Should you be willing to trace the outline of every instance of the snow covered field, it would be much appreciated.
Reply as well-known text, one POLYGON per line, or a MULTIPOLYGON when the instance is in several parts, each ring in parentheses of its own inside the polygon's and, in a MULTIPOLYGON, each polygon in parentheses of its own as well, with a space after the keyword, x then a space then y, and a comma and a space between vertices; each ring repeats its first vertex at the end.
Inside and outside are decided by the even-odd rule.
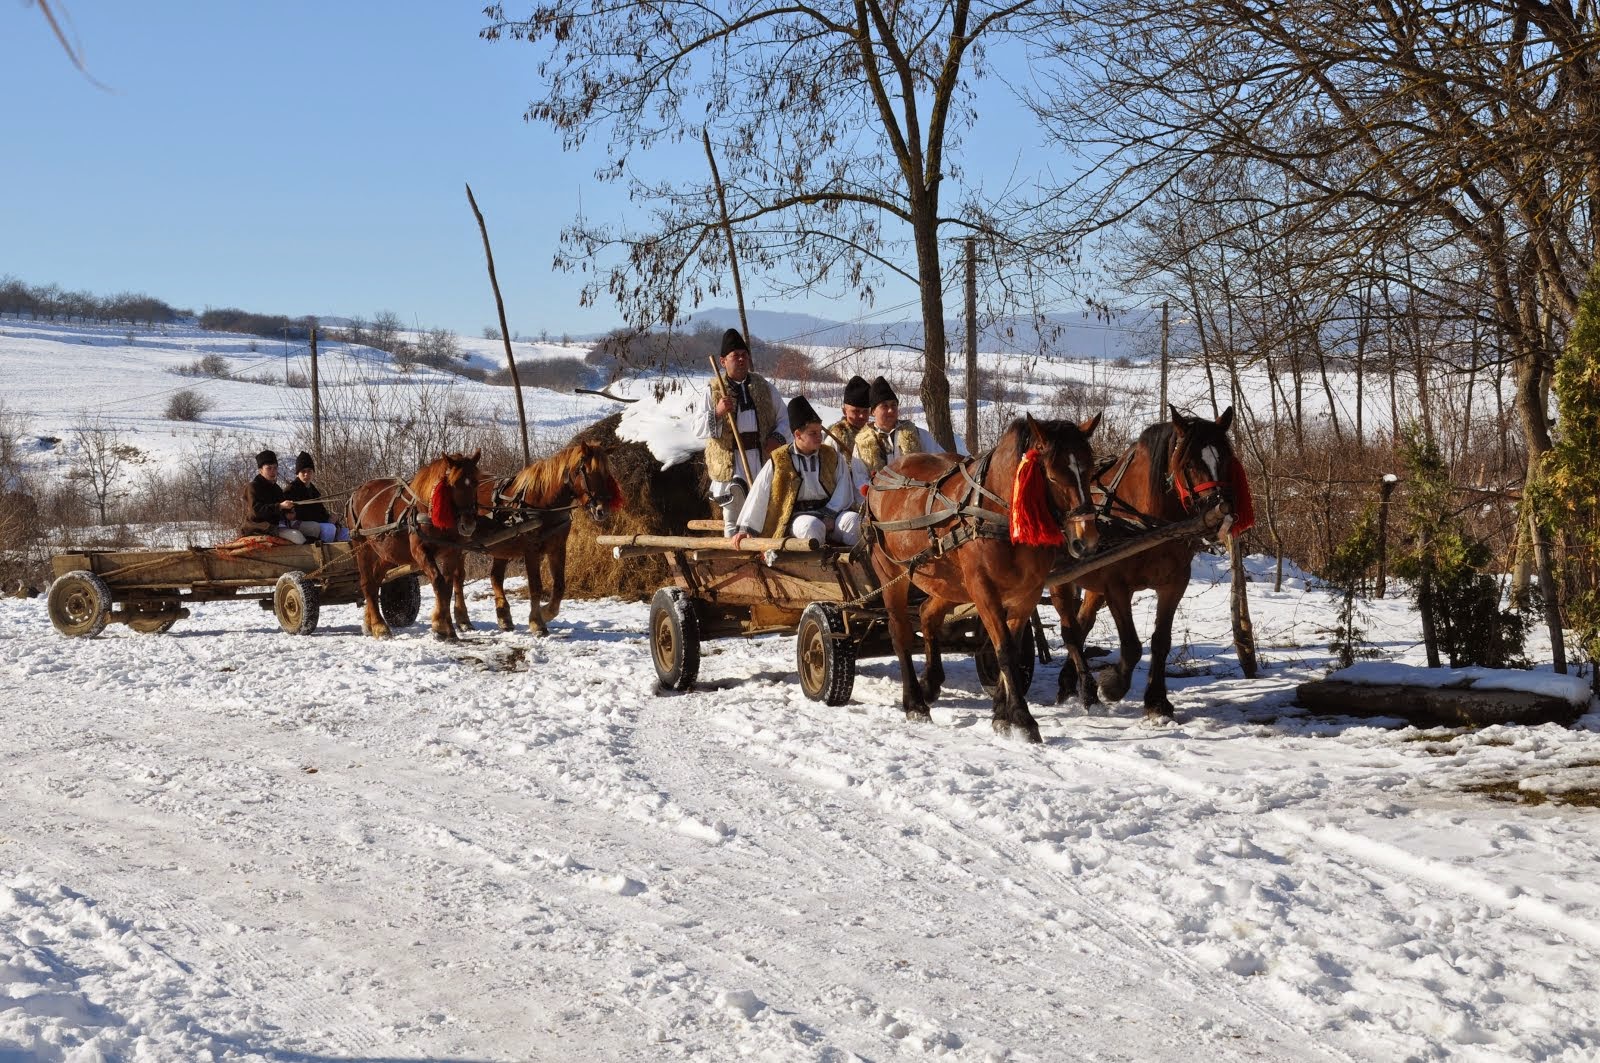
MULTIPOLYGON (((361 637, 355 606, 328 607, 316 636, 289 638, 254 604, 203 605, 164 637, 113 627, 97 640, 64 640, 50 628, 42 600, 0 603, 0 1060, 362 1059, 1167 1060, 1592 1060, 1600 1057, 1599 810, 1569 802, 1600 793, 1600 710, 1575 726, 1425 732, 1294 709, 1294 685, 1324 674, 1334 603, 1302 578, 1252 584, 1251 605, 1267 670, 1247 682, 1233 663, 1221 568, 1204 556, 1174 629, 1176 727, 1142 723, 1143 666, 1128 701, 1095 714, 1049 704, 1057 666, 1041 666, 1032 690, 1046 745, 1031 748, 995 738, 970 661, 956 657, 932 726, 904 722, 893 662, 866 660, 848 708, 806 702, 793 679, 792 638, 709 643, 696 692, 657 694, 642 603, 567 602, 549 639, 479 630, 455 647, 434 642, 420 625, 387 644, 361 637)), ((0 397, 50 443, 26 451, 36 473, 61 475, 77 423, 99 415, 157 463, 222 444, 281 445, 304 426, 302 403, 281 385, 173 376, 168 370, 217 353, 243 377, 286 368, 273 343, 179 328, 138 331, 0 320, 0 397), (163 420, 166 396, 190 386, 216 403, 200 423, 163 420)), ((529 390, 529 414, 555 439, 617 408, 607 400, 529 390)), ((1365 625, 1387 661, 1420 663, 1416 618, 1403 600, 1387 600, 1365 625)), ((681 392, 660 408, 630 406, 630 431, 664 451, 683 442, 681 392)), ((334 350, 325 363, 368 385, 400 379, 379 355, 334 350)), ((508 391, 446 377, 436 381, 489 417, 509 403, 508 391)), ((1054 378, 1110 379, 1111 368, 1061 362, 1029 374, 1041 402, 1054 378)), ((1207 408, 1192 373, 1174 383, 1176 401, 1207 408)), ((559 345, 518 345, 519 359, 577 356, 559 345)), ((1105 617, 1092 642, 1115 643, 1105 617)))
MULTIPOLYGON (((708 643, 699 691, 657 695, 640 603, 569 602, 549 639, 479 630, 457 647, 433 642, 420 626, 386 644, 360 637, 355 606, 330 607, 316 636, 289 638, 254 604, 206 605, 164 637, 114 627, 97 640, 64 640, 51 630, 41 601, 0 600, 0 779, 0 1059, 612 1059, 1591 1060, 1600 1056, 1599 814, 1593 808, 1509 803, 1471 788, 1503 782, 1549 793, 1598 782, 1600 711, 1577 726, 1422 732, 1305 715, 1290 705, 1295 683, 1322 675, 1332 602, 1319 590, 1254 583, 1251 605, 1269 668, 1253 682, 1236 675, 1220 566, 1203 555, 1175 629, 1177 727, 1149 728, 1133 699, 1090 717, 1075 706, 1037 709, 1046 745, 1032 748, 994 738, 970 662, 957 657, 931 726, 902 720, 893 662, 866 661, 850 707, 826 709, 799 694, 789 638, 708 643)), ((1393 660, 1417 660, 1415 621, 1402 601, 1379 603, 1370 628, 1393 660)), ((1040 668, 1032 699, 1048 701, 1054 665, 1040 668)))

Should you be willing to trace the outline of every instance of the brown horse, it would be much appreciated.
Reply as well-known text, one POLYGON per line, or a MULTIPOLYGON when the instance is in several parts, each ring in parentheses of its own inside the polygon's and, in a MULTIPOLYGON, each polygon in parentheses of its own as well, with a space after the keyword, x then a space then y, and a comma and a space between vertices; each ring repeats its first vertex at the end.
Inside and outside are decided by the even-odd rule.
POLYGON ((928 703, 938 697, 945 676, 936 638, 954 605, 970 602, 976 606, 998 660, 1000 679, 994 696, 992 726, 1001 735, 1020 727, 1031 742, 1041 741, 1037 723, 1029 712, 1014 649, 1037 604, 1048 573, 1063 548, 1078 556, 1094 547, 1097 535, 1093 511, 1088 508, 1088 477, 1093 467, 1090 438, 1101 416, 1082 423, 1036 421, 1030 416, 1013 422, 990 453, 965 460, 934 454, 909 455, 894 462, 874 477, 867 496, 873 522, 871 560, 882 586, 892 642, 901 666, 904 710, 908 719, 929 719, 928 703), (926 665, 920 684, 912 668, 909 593, 913 584, 929 596, 919 612, 926 665))
POLYGON ((438 638, 453 641, 457 638, 448 610, 451 586, 463 568, 463 543, 476 529, 477 463, 481 450, 470 455, 446 454, 419 470, 409 483, 389 478, 370 480, 354 490, 346 506, 346 521, 351 530, 352 549, 365 602, 363 630, 379 639, 392 634, 380 615, 377 597, 384 576, 394 568, 412 564, 432 584, 436 600, 430 628, 438 638))
MULTIPOLYGON (((1152 425, 1117 460, 1096 473, 1093 486, 1108 527, 1130 535, 1208 511, 1219 520, 1232 515, 1234 534, 1246 530, 1252 520, 1248 484, 1226 433, 1234 418, 1231 406, 1214 421, 1169 408, 1170 420, 1152 425)), ((1082 648, 1102 601, 1109 607, 1119 633, 1120 661, 1100 674, 1100 692, 1110 701, 1124 698, 1143 649, 1134 624, 1131 601, 1136 590, 1153 589, 1157 595, 1155 624, 1150 639, 1151 662, 1144 703, 1147 718, 1171 718, 1174 710, 1167 696, 1165 670, 1175 610, 1187 587, 1200 538, 1176 539, 1093 572, 1073 584, 1051 587, 1052 602, 1058 612, 1068 657, 1058 677, 1057 704, 1076 686, 1080 702, 1086 707, 1098 701, 1095 680, 1085 665, 1082 648), (1080 603, 1073 587, 1083 591, 1080 603)))
MULTIPOLYGON (((500 526, 525 528, 524 532, 495 543, 486 550, 493 559, 490 575, 499 629, 510 632, 514 626, 502 583, 511 561, 522 560, 526 568, 530 601, 529 630, 547 636, 547 622, 557 615, 564 595, 566 551, 573 509, 583 507, 598 525, 608 523, 611 513, 622 506, 621 488, 610 471, 604 447, 594 442, 577 442, 546 459, 528 465, 514 476, 484 481, 478 485, 476 503, 479 515, 500 526), (547 604, 540 604, 543 596, 540 562, 549 558, 552 591, 547 604)), ((454 618, 458 627, 470 629, 462 579, 454 583, 454 618)))

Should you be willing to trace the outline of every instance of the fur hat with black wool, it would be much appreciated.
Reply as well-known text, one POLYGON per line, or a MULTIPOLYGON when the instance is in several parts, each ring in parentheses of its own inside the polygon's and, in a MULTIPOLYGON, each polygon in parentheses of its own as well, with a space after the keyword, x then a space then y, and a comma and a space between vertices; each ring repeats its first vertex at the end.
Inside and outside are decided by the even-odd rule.
POLYGON ((874 407, 885 402, 898 402, 898 398, 892 387, 882 375, 875 377, 870 386, 869 397, 869 406, 874 407))
POLYGON ((870 406, 870 387, 868 381, 860 375, 853 375, 847 383, 844 390, 843 403, 852 406, 865 408, 870 406))
POLYGON ((315 465, 311 456, 308 452, 302 451, 297 454, 295 461, 295 473, 308 470, 315 471, 315 465))
POLYGON ((259 452, 255 457, 257 468, 265 466, 278 464, 278 458, 274 451, 269 449, 259 452))
POLYGON ((788 402, 787 407, 788 420, 791 432, 797 431, 806 425, 814 423, 821 424, 821 418, 817 413, 810 402, 803 396, 797 396, 788 402))
POLYGON ((737 329, 728 328, 723 335, 720 347, 720 357, 726 357, 730 352, 741 351, 749 352, 749 348, 745 340, 737 329))

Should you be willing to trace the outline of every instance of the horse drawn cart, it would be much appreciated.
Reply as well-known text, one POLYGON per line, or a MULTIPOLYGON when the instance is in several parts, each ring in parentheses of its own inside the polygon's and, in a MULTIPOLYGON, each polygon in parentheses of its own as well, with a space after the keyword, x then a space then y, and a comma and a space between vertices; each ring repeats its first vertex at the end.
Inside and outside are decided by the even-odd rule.
MULTIPOLYGON (((612 547, 616 559, 655 555, 666 557, 675 583, 655 593, 649 615, 649 636, 656 673, 664 689, 688 690, 698 678, 701 643, 708 639, 791 633, 796 636, 796 667, 802 690, 809 699, 837 707, 850 701, 858 658, 893 655, 878 581, 862 550, 855 552, 797 538, 745 539, 738 548, 720 534, 721 520, 691 521, 690 530, 717 534, 685 535, 612 535, 596 537, 597 544, 612 547)), ((983 689, 992 696, 1000 679, 996 655, 974 607, 965 604, 950 614, 937 638, 943 650, 972 654, 983 689)), ((1216 522, 1197 517, 1150 532, 1059 567, 1052 579, 1069 580, 1172 539, 1213 531, 1216 522)), ((1036 614, 1030 622, 1032 637, 1018 647, 1022 682, 1031 682, 1037 660, 1049 660, 1042 624, 1036 614)))
MULTIPOLYGON (((51 562, 55 577, 48 594, 47 609, 53 626, 66 637, 95 637, 110 623, 124 623, 138 632, 163 633, 190 614, 188 605, 199 602, 255 600, 274 613, 282 629, 292 634, 310 634, 317 628, 322 605, 360 603, 362 596, 350 543, 266 544, 247 539, 238 545, 157 552, 83 551, 56 555, 51 562)), ((384 621, 401 628, 416 621, 421 600, 419 579, 413 569, 407 568, 389 573, 379 595, 384 621)))

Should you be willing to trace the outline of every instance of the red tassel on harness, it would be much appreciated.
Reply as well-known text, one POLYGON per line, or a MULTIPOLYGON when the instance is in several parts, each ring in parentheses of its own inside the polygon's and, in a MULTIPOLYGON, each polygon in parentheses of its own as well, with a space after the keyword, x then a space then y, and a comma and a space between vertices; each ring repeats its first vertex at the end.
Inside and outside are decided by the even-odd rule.
POLYGON ((1231 473, 1233 484, 1233 502, 1234 518, 1230 531, 1233 536, 1241 535, 1255 524, 1255 516, 1252 497, 1245 469, 1236 456, 1231 461, 1231 473))
POLYGON ((624 498, 621 485, 614 477, 608 476, 608 488, 609 494, 605 504, 606 510, 617 511, 624 507, 624 498))
POLYGON ((454 503, 446 484, 441 480, 433 489, 430 507, 430 520, 436 529, 454 530, 457 522, 457 515, 454 503))
POLYGON ((1045 478, 1036 449, 1028 449, 1019 462, 1014 478, 1009 523, 1012 544, 1031 546, 1059 546, 1065 543, 1062 527, 1052 518, 1049 510, 1045 478))

